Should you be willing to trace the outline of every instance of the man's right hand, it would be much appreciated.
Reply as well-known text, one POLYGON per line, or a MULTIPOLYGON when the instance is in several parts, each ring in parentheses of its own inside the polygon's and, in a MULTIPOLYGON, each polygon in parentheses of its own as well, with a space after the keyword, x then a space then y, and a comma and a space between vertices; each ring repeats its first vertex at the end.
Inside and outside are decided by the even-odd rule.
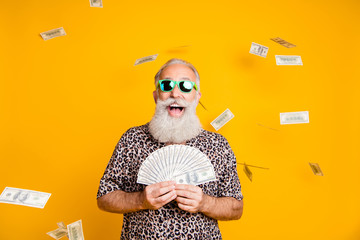
POLYGON ((148 185, 142 193, 144 210, 145 209, 157 210, 177 197, 175 189, 175 182, 173 181, 165 181, 167 182, 163 182, 152 184, 153 185, 148 185))

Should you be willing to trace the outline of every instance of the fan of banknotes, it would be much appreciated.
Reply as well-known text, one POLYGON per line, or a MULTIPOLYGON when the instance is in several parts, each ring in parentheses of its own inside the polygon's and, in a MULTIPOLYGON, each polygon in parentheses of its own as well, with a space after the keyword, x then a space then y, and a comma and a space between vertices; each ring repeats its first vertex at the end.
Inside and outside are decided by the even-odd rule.
POLYGON ((164 181, 173 180, 180 184, 186 184, 197 185, 216 180, 216 178, 213 166, 207 156, 198 149, 196 148, 184 145, 169 145, 155 151, 148 156, 142 164, 139 170, 137 181, 137 183, 148 185, 164 181))

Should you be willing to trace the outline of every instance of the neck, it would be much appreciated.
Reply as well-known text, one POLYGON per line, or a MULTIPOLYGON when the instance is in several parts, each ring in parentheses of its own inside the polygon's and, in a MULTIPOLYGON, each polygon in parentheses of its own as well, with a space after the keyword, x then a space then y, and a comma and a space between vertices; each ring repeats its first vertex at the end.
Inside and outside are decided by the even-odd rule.
POLYGON ((165 146, 174 145, 186 145, 186 141, 179 143, 167 142, 166 141, 165 146))

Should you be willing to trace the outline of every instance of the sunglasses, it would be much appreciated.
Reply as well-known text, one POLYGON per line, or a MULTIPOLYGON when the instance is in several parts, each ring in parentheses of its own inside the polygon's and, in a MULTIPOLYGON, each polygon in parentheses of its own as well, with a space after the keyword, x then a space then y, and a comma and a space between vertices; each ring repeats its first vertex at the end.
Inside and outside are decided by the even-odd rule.
POLYGON ((195 86, 195 90, 197 90, 197 86, 195 82, 185 80, 179 81, 175 81, 168 79, 158 80, 158 87, 160 86, 161 91, 165 92, 169 92, 173 90, 175 87, 177 85, 181 92, 186 93, 190 93, 195 86))

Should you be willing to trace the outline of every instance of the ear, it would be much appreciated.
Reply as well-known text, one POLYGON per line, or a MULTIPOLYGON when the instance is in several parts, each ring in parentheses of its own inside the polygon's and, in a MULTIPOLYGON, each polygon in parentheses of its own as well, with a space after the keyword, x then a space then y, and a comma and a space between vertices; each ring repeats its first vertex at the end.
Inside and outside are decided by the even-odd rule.
POLYGON ((153 97, 156 105, 158 97, 157 90, 154 90, 153 93, 153 97))
POLYGON ((196 98, 197 104, 197 106, 201 97, 201 92, 197 92, 196 94, 196 98))

